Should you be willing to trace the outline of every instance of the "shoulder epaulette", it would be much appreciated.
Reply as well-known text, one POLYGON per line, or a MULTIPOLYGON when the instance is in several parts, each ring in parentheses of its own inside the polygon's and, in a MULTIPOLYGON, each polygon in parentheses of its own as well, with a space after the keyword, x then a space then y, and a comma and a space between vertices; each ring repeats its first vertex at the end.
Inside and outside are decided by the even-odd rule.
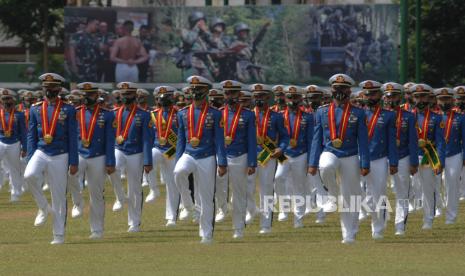
POLYGON ((37 106, 42 104, 43 102, 44 101, 41 101, 37 102, 31 105, 33 106, 37 106))

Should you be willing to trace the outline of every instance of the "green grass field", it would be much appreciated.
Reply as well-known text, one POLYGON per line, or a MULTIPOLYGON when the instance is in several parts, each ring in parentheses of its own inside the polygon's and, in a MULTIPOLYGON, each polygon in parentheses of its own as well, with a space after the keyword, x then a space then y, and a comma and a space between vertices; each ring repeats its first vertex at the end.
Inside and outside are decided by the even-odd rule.
POLYGON ((84 190, 86 202, 84 217, 76 220, 68 218, 66 244, 59 246, 51 246, 51 216, 45 226, 37 228, 32 225, 37 209, 29 193, 22 197, 22 201, 16 204, 9 203, 9 196, 5 187, 0 193, 0 275, 111 275, 134 274, 143 275, 166 274, 226 274, 230 275, 271 274, 335 274, 339 275, 364 274, 378 275, 383 274, 437 274, 462 275, 465 271, 464 261, 465 251, 465 202, 461 202, 461 213, 457 224, 450 226, 444 225, 444 216, 435 220, 432 231, 421 231, 421 213, 410 214, 406 237, 395 237, 392 216, 384 240, 375 242, 371 238, 369 220, 362 222, 356 244, 344 245, 340 243, 341 238, 338 214, 328 215, 325 225, 315 225, 313 215, 305 218, 305 228, 294 230, 291 220, 281 223, 275 222, 272 234, 263 237, 258 234, 258 219, 246 228, 244 240, 236 241, 232 240, 231 218, 220 224, 216 224, 213 245, 199 245, 198 226, 190 222, 179 222, 175 228, 165 229, 164 189, 155 204, 144 205, 141 233, 127 234, 127 209, 120 213, 114 213, 110 210, 115 196, 107 184, 106 205, 105 238, 99 241, 89 241, 88 208, 88 191, 84 190))

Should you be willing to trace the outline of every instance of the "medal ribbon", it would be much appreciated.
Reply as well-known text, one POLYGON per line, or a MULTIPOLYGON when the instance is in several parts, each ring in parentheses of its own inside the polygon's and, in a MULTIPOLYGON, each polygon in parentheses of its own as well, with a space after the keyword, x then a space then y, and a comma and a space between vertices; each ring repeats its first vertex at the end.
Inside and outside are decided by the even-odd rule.
POLYGON ((231 128, 228 131, 229 119, 229 109, 228 105, 226 105, 223 110, 224 130, 224 135, 225 137, 229 136, 230 137, 234 140, 234 139, 236 132, 242 109, 242 105, 238 105, 232 120, 231 128))
POLYGON ((123 112, 125 108, 124 106, 120 107, 117 113, 117 126, 116 137, 121 136, 126 140, 129 130, 131 124, 134 118, 136 111, 137 107, 134 103, 127 119, 122 134, 121 131, 121 126, 123 119, 123 112))
POLYGON ((14 118, 14 109, 9 112, 10 114, 9 120, 8 121, 8 125, 6 124, 5 117, 5 111, 2 107, 2 109, 0 109, 0 119, 2 128, 4 132, 5 133, 10 132, 8 133, 12 134, 14 118))
MULTIPOLYGON (((350 115, 351 105, 350 103, 347 103, 343 111, 342 118, 341 122, 339 126, 339 137, 341 141, 343 141, 345 137, 346 130, 347 128, 350 115)), ((330 137, 331 140, 337 139, 336 125, 335 112, 335 107, 336 107, 334 103, 331 103, 329 107, 328 115, 329 119, 329 123, 330 137)))
POLYGON ((289 109, 286 109, 284 113, 285 126, 286 126, 288 133, 291 137, 293 139, 297 141, 300 131, 300 124, 302 117, 302 112, 299 108, 297 111, 296 117, 294 119, 294 128, 291 135, 291 129, 289 115, 289 109))
POLYGON ((396 111, 396 137, 397 141, 400 141, 401 128, 402 116, 402 110, 399 106, 396 111))
POLYGON ((43 102, 42 107, 41 118, 42 116, 42 133, 44 138, 46 136, 44 135, 49 135, 53 137, 55 133, 56 127, 57 122, 60 111, 61 110, 62 102, 59 98, 58 100, 57 98, 54 110, 52 116, 52 120, 50 124, 51 125, 49 125, 47 112, 48 114, 48 102, 46 101, 43 102))
POLYGON ((257 128, 256 133, 257 131, 257 137, 261 137, 265 138, 267 134, 267 126, 269 119, 270 110, 268 107, 264 114, 264 116, 262 122, 260 122, 260 113, 258 108, 256 106, 255 108, 255 115, 257 124, 257 128))
POLYGON ((163 117, 163 109, 160 109, 157 114, 156 126, 157 128, 158 139, 163 138, 167 139, 169 133, 171 129, 172 121, 174 117, 175 110, 174 107, 171 107, 169 111, 167 126, 165 132, 163 132, 163 122, 165 121, 163 117))
POLYGON ((370 141, 374 133, 375 127, 379 117, 381 111, 381 107, 379 105, 375 110, 370 120, 368 127, 368 137, 370 141))
POLYGON ((450 112, 448 116, 446 125, 445 130, 445 139, 446 143, 448 143, 451 131, 452 124, 455 112, 452 110, 450 112))
POLYGON ((100 109, 100 104, 96 105, 92 113, 91 119, 89 124, 89 128, 87 131, 86 124, 86 108, 84 105, 81 107, 80 114, 80 128, 81 140, 84 140, 90 142, 93 136, 95 127, 100 109))
POLYGON ((195 128, 195 114, 194 109, 195 111, 194 103, 189 106, 187 119, 188 131, 188 143, 193 138, 201 139, 203 132, 203 127, 207 113, 208 109, 208 105, 204 103, 202 107, 198 125, 195 128), (195 129, 195 134, 194 131, 194 127, 195 129))
POLYGON ((421 129, 418 129, 418 134, 421 139, 427 140, 427 136, 429 124, 430 116, 430 109, 428 108, 425 113, 423 124, 421 129))

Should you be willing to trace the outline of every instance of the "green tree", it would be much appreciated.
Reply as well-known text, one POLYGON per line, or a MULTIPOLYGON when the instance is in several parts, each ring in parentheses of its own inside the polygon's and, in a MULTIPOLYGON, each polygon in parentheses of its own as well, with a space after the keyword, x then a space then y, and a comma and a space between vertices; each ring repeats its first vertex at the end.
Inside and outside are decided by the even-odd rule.
POLYGON ((64 2, 60 0, 0 0, 0 22, 2 27, 2 31, 5 33, 7 38, 16 37, 20 38, 22 46, 28 45, 33 52, 42 50, 43 70, 47 72, 49 63, 48 42, 52 37, 58 41, 62 41, 63 33, 63 16, 64 2))

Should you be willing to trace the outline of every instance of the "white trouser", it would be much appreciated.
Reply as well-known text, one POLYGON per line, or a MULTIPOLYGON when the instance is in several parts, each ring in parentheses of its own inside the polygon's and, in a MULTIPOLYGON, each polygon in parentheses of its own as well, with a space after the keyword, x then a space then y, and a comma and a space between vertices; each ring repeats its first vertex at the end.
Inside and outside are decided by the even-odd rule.
POLYGON ((36 150, 29 161, 25 171, 24 177, 37 204, 39 209, 46 210, 48 205, 47 200, 42 192, 41 182, 43 179, 43 175, 46 171, 48 183, 50 187, 52 202, 52 207, 54 215, 53 230, 53 235, 64 235, 67 212, 66 195, 68 168, 68 153, 52 156, 48 155, 39 150, 36 150))
POLYGON ((460 194, 459 193, 459 181, 460 175, 463 165, 462 156, 462 152, 457 154, 446 158, 444 171, 445 177, 446 211, 446 220, 455 221, 457 214, 460 194))
MULTIPOLYGON (((119 168, 115 168, 115 172, 112 173, 109 177, 112 185, 116 200, 122 203, 124 203, 126 198, 124 189, 122 183, 121 178, 122 180, 122 172, 126 172, 126 179, 127 177, 127 170, 126 165, 123 161, 123 163, 120 162, 120 164, 119 168)), ((116 157, 116 152, 120 150, 115 149, 115 159, 116 157)), ((123 154, 122 152, 119 153, 123 154)))
POLYGON ((247 193, 246 198, 247 200, 246 209, 249 214, 255 214, 257 210, 256 202, 255 201, 256 181, 256 175, 255 173, 247 176, 247 193))
POLYGON ((229 191, 228 179, 229 169, 228 171, 225 175, 221 176, 218 175, 218 173, 216 174, 215 193, 215 204, 217 209, 226 212, 228 207, 227 202, 228 204, 228 189, 229 191))
POLYGON ((227 157, 228 167, 229 172, 228 177, 229 183, 231 183, 232 197, 232 217, 233 229, 238 230, 242 230, 245 226, 245 220, 247 204, 248 174, 247 176, 247 153, 237 157, 227 157))
POLYGON ((418 171, 416 174, 412 176, 412 188, 413 192, 411 196, 410 197, 411 203, 415 206, 413 207, 418 208, 421 200, 422 203, 423 201, 423 193, 422 184, 420 178, 420 174, 418 171))
POLYGON ((126 81, 129 82, 138 82, 138 74, 139 74, 137 65, 135 65, 129 66, 128 64, 118 63, 117 65, 116 63, 115 74, 115 79, 117 83, 126 81))
POLYGON ((214 194, 216 170, 216 161, 214 156, 212 156, 200 159, 195 159, 191 156, 185 153, 184 153, 175 165, 174 176, 176 185, 181 195, 181 199, 184 207, 190 210, 194 210, 194 204, 191 197, 188 178, 189 174, 193 173, 194 179, 195 190, 198 190, 200 201, 200 214, 199 233, 200 237, 212 237, 213 232, 214 210, 214 194))
POLYGON ((301 220, 305 214, 305 200, 307 180, 306 174, 307 172, 307 153, 304 153, 296 157, 286 157, 288 158, 287 162, 281 163, 278 164, 275 179, 277 187, 282 187, 286 185, 286 180, 289 180, 288 185, 288 195, 292 195, 291 196, 295 220, 301 220), (304 198, 304 202, 299 201, 304 198))
POLYGON ((366 176, 367 188, 367 192, 368 202, 371 203, 370 205, 372 213, 371 212, 372 222, 372 233, 383 233, 386 223, 387 216, 385 208, 376 209, 385 205, 384 199, 386 196, 387 182, 388 168, 388 164, 387 157, 384 157, 370 162, 370 173, 366 176))
MULTIPOLYGON (((121 170, 123 167, 126 168, 127 179, 128 189, 128 226, 138 227, 141 223, 142 201, 142 185, 143 163, 143 153, 140 153, 128 155, 124 154, 121 150, 115 149, 116 167, 116 171, 111 175, 115 174, 119 177, 121 174, 121 170)), ((114 178, 114 180, 118 182, 117 185, 122 186, 120 177, 114 178)))
MULTIPOLYGON (((360 178, 360 170, 359 159, 357 155, 341 158, 329 152, 323 152, 320 157, 319 166, 321 177, 324 184, 327 188, 330 196, 338 197, 339 193, 342 197, 344 202, 344 207, 348 207, 351 195, 361 197, 360 178)), ((351 208, 354 212, 341 212, 340 217, 342 234, 343 238, 354 238, 358 231, 359 222, 358 218, 359 212, 358 208, 351 208)))
POLYGON ((277 162, 276 158, 272 158, 263 166, 257 166, 257 174, 259 182, 259 187, 260 209, 261 213, 260 226, 262 228, 271 228, 272 224, 272 220, 273 210, 274 206, 269 206, 269 208, 265 209, 265 203, 271 201, 265 199, 268 198, 273 197, 274 191, 274 179, 276 170, 277 162))
MULTIPOLYGON (((81 172, 83 173, 78 173, 74 175, 68 175, 68 181, 67 190, 70 192, 73 204, 78 206, 81 205, 83 199, 82 198, 82 189, 81 184, 85 175, 85 171, 81 172)), ((80 166, 81 160, 81 156, 79 156, 79 171, 81 168, 81 164, 80 166)))
POLYGON ((409 205, 409 197, 411 192, 411 188, 410 163, 410 156, 407 156, 399 160, 398 167, 398 172, 393 176, 395 195, 396 193, 396 205, 395 226, 396 230, 405 231, 405 228, 407 221, 409 205))
MULTIPOLYGON (((433 171, 431 167, 429 166, 420 165, 419 168, 419 179, 418 179, 421 184, 423 197, 422 196, 423 208, 423 212, 424 214, 423 221, 427 223, 432 223, 435 213, 436 203, 435 194, 436 176, 433 171)), ((421 156, 420 161, 421 163, 421 156)))
POLYGON ((77 183, 81 179, 85 178, 88 183, 90 210, 90 228, 91 232, 104 232, 104 227, 105 202, 104 200, 104 186, 106 177, 105 164, 106 156, 101 156, 90 158, 84 158, 79 155, 79 175, 71 176, 70 180, 77 183))
MULTIPOLYGON (((165 220, 176 220, 178 211, 180 198, 180 194, 176 186, 173 173, 175 165, 175 158, 168 159, 164 157, 162 152, 157 148, 152 148, 152 154, 153 164, 159 164, 160 168, 160 174, 162 174, 166 185, 166 203, 165 220)), ((152 170, 148 175, 148 181, 150 186, 152 187, 154 182, 155 184, 158 179, 155 170, 152 170)))
MULTIPOLYGON (((22 166, 20 160, 20 144, 21 143, 17 142, 13 144, 7 144, 0 142, 0 161, 3 161, 7 171, 9 172, 9 176, 11 188, 11 195, 20 196, 22 188, 24 184, 24 180, 22 176, 22 166)), ((3 174, 4 173, 0 174, 0 179, 3 185, 3 174)))
POLYGON ((435 175, 435 181, 434 192, 436 205, 436 209, 440 209, 444 207, 444 204, 442 195, 442 191, 441 187, 443 183, 443 174, 438 174, 440 175, 435 175))

